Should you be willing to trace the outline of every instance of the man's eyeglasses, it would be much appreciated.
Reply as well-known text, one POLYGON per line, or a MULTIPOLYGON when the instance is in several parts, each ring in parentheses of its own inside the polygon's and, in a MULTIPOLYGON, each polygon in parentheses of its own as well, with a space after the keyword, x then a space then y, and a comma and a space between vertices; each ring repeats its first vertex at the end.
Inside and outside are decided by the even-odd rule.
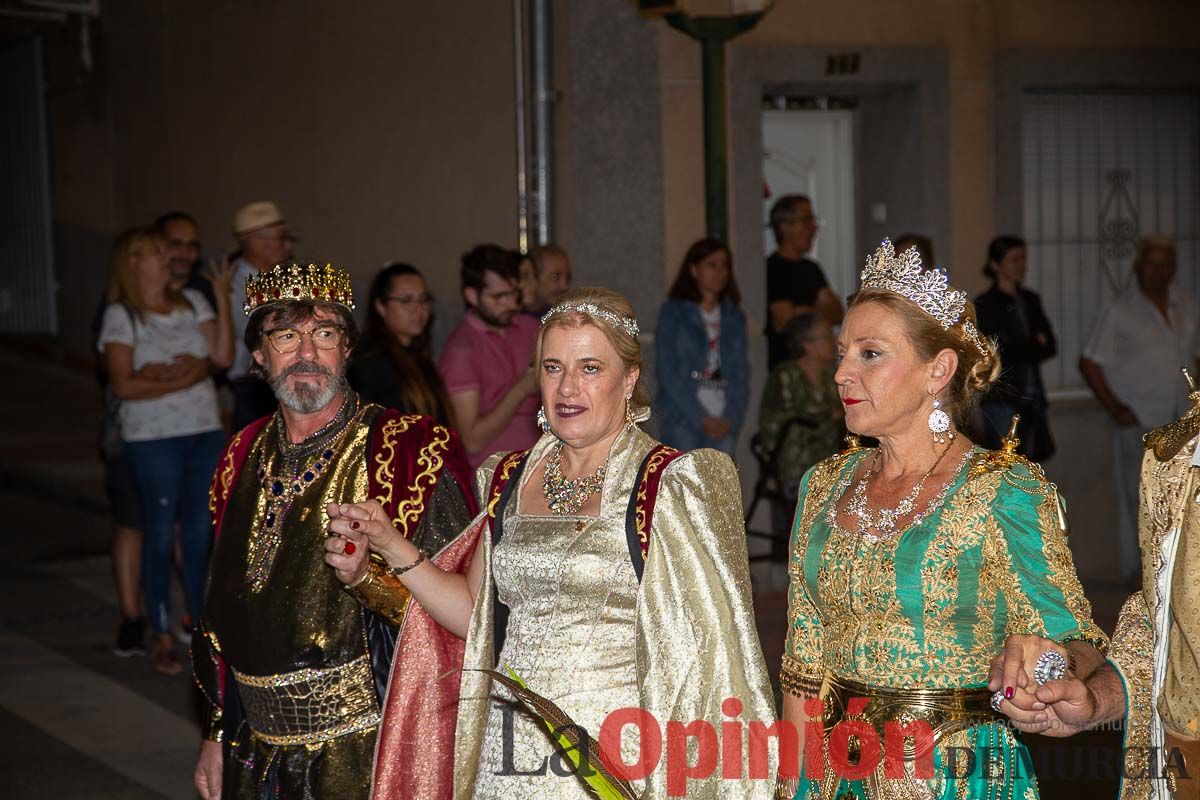
POLYGON ((483 296, 497 302, 509 300, 518 300, 520 295, 519 290, 514 289, 510 290, 497 292, 485 290, 481 292, 483 296))
POLYGON ((315 328, 311 331, 301 331, 291 328, 280 328, 264 331, 273 348, 280 354, 289 354, 299 350, 303 336, 309 336, 316 348, 323 350, 333 350, 342 342, 343 332, 342 327, 329 325, 315 328))
POLYGON ((425 294, 415 295, 385 296, 383 299, 387 302, 394 302, 405 308, 409 308, 415 305, 426 307, 431 306, 434 302, 434 297, 426 292, 425 294))

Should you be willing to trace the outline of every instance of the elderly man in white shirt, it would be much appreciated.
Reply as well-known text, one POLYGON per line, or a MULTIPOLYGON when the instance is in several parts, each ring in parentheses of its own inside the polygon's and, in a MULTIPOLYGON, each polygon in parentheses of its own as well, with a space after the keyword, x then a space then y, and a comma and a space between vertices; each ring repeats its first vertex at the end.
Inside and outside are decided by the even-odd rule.
POLYGON ((1120 295, 1103 311, 1078 363, 1084 378, 1114 424, 1114 475, 1119 517, 1121 582, 1135 583, 1140 567, 1137 533, 1138 485, 1146 432, 1177 418, 1186 410, 1186 391, 1182 389, 1181 367, 1194 368, 1200 355, 1200 342, 1197 335, 1200 324, 1193 301, 1171 285, 1176 271, 1176 251, 1174 241, 1157 235, 1141 238, 1134 266, 1136 283, 1120 295))
MULTIPOLYGON (((292 259, 294 238, 289 233, 283 214, 274 203, 267 201, 252 202, 235 213, 233 229, 241 250, 241 255, 235 265, 235 272, 231 287, 231 308, 241 309, 245 301, 245 286, 249 277, 292 259)), ((228 373, 234 398, 233 427, 236 432, 256 419, 272 412, 276 406, 275 396, 269 386, 251 372, 252 358, 243 340, 246 326, 246 316, 239 312, 233 314, 235 353, 234 362, 228 373)))

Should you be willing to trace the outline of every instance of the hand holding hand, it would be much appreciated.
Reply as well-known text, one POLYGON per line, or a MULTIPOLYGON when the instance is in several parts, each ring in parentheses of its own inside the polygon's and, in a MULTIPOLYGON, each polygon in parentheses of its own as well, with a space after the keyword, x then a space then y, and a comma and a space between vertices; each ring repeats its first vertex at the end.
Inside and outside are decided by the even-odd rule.
POLYGON ((344 584, 353 585, 360 581, 368 568, 369 552, 369 542, 366 535, 351 525, 345 525, 349 529, 341 533, 334 532, 334 521, 344 521, 341 512, 342 505, 331 503, 326 507, 331 521, 328 527, 330 532, 325 541, 325 562, 334 569, 336 577, 344 584))
MULTIPOLYGON (((995 692, 1003 692, 1004 698, 1000 704, 1000 711, 1010 718, 1018 729, 1030 733, 1045 733, 1054 723, 1046 711, 1046 704, 1039 700, 1035 693, 1038 688, 1034 672, 1038 659, 1048 651, 1057 652, 1069 661, 1069 656, 1065 648, 1056 642, 1036 635, 1014 635, 1007 638, 1004 648, 992 661, 989 673, 988 690, 995 692)), ((1070 735, 1064 733, 1046 735, 1070 735)))
POLYGON ((414 559, 416 548, 403 537, 391 523, 378 501, 369 500, 361 503, 329 504, 326 509, 330 519, 328 527, 330 533, 378 553, 391 563, 403 563, 408 553, 403 550, 405 542, 412 550, 414 559))
POLYGON ((1043 735, 1060 738, 1071 736, 1091 724, 1097 712, 1098 705, 1097 698, 1084 681, 1074 677, 1061 680, 1049 681, 1036 689, 1035 693, 1038 703, 1044 706, 1044 712, 1050 725, 1046 730, 1042 731, 1043 735))

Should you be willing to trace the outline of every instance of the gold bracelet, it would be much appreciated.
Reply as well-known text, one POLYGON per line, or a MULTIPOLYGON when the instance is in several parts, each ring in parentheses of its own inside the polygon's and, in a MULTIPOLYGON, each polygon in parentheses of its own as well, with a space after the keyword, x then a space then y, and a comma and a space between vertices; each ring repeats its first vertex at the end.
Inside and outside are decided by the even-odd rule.
POLYGON ((415 561, 408 565, 390 568, 388 571, 394 576, 398 577, 418 566, 426 560, 426 554, 424 550, 418 548, 418 555, 415 561))

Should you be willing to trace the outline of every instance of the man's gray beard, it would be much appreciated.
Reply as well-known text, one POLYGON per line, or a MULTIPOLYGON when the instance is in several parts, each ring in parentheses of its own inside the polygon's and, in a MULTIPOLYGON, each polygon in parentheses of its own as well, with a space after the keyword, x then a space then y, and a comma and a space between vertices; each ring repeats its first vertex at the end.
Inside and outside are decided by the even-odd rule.
POLYGON ((326 408, 346 385, 344 366, 337 375, 327 368, 315 362, 300 361, 293 364, 283 370, 269 382, 280 404, 298 413, 311 414, 326 408), (307 383, 298 383, 294 389, 287 382, 288 376, 297 374, 316 374, 325 376, 329 379, 323 387, 314 386, 307 383))

